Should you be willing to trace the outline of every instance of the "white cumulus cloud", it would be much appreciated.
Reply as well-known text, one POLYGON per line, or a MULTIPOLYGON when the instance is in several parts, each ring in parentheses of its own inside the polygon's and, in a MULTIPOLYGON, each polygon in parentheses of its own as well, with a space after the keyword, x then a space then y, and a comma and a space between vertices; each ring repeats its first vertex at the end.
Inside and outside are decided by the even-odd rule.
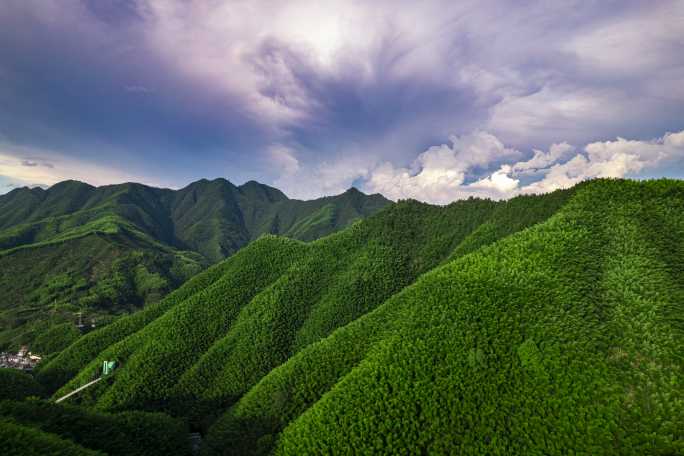
POLYGON ((299 164, 296 168, 291 166, 288 172, 287 167, 282 167, 279 177, 274 180, 274 185, 284 191, 289 197, 301 199, 310 199, 322 196, 339 194, 352 187, 357 180, 365 178, 374 165, 372 157, 349 156, 314 164, 299 164))
POLYGON ((418 156, 410 168, 398 168, 389 163, 385 163, 374 169, 366 182, 365 188, 373 192, 379 192, 392 199, 414 198, 439 204, 446 204, 454 200, 472 195, 479 195, 493 197, 501 197, 500 193, 512 190, 512 179, 501 173, 495 173, 487 178, 464 186, 468 174, 475 169, 487 167, 498 161, 514 159, 520 157, 520 151, 506 147, 499 139, 489 133, 477 131, 471 134, 450 137, 451 145, 433 146, 418 156))
POLYGON ((494 135, 481 131, 467 135, 450 137, 452 145, 432 146, 417 157, 411 167, 404 168, 385 163, 372 169, 365 180, 364 190, 378 192, 394 200, 411 198, 438 204, 446 204, 454 200, 475 196, 497 199, 509 198, 521 194, 549 192, 558 189, 570 187, 584 180, 607 177, 616 178, 636 176, 642 171, 656 167, 675 159, 684 159, 684 131, 666 134, 660 138, 648 141, 619 138, 612 141, 595 142, 588 144, 579 153, 575 147, 565 142, 553 144, 548 151, 534 150, 532 157, 524 161, 512 161, 520 156, 520 152, 506 146, 494 135), (494 166, 499 167, 493 172, 481 172, 494 166), (528 179, 525 184, 521 185, 522 178, 528 179))
POLYGON ((533 174, 565 159, 570 158, 575 150, 573 146, 565 142, 557 144, 553 144, 547 152, 536 149, 533 150, 534 156, 530 159, 526 161, 516 163, 512 166, 511 171, 516 174, 533 174))
POLYGON ((684 131, 676 133, 668 133, 658 139, 649 141, 629 140, 622 138, 618 138, 614 141, 594 142, 585 146, 583 154, 579 153, 570 160, 564 163, 557 163, 547 168, 546 173, 542 179, 529 185, 521 190, 526 193, 541 193, 568 187, 587 179, 606 177, 619 178, 636 174, 648 168, 652 168, 672 159, 684 158, 684 131))

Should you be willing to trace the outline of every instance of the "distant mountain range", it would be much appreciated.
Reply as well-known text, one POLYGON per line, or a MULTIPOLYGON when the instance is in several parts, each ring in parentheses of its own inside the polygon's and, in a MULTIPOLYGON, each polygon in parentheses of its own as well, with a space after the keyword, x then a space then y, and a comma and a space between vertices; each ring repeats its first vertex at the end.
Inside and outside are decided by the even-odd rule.
MULTIPOLYGON (((39 188, 18 188, 0 197, 0 344, 0 348, 31 342, 56 322, 73 320, 75 312, 85 311, 87 324, 95 316, 103 324, 109 315, 142 307, 147 302, 156 301, 190 277, 208 266, 229 256, 263 234, 276 234, 307 241, 329 234, 378 211, 391 203, 380 195, 366 195, 353 188, 340 195, 305 201, 290 199, 280 190, 253 181, 237 186, 224 179, 197 181, 180 190, 161 189, 134 183, 96 187, 77 181, 60 182, 46 190, 39 188)), ((38 349, 51 350, 39 344, 38 349)))

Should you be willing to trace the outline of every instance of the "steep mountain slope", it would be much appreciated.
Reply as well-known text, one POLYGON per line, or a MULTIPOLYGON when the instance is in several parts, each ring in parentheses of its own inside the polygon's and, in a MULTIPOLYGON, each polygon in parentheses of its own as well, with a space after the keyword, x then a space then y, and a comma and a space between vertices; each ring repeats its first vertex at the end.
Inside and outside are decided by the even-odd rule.
POLYGON ((195 253, 177 251, 138 236, 133 231, 114 229, 109 232, 94 231, 84 236, 61 243, 54 243, 31 249, 21 249, 0 257, 0 289, 2 293, 0 300, 0 344, 4 346, 28 343, 54 326, 66 322, 75 322, 74 314, 82 310, 87 312, 87 324, 93 318, 101 325, 109 315, 135 310, 146 303, 153 302, 181 283, 188 277, 203 269, 202 257, 195 253))
POLYGON ((236 404, 213 428, 208 443, 217 453, 240 445, 246 453, 274 442, 272 434, 284 430, 275 444, 277 454, 325 453, 337 448, 353 448, 356 452, 504 454, 563 454, 569 451, 591 454, 675 454, 684 450, 683 370, 681 354, 684 247, 684 185, 670 182, 596 182, 583 187, 569 203, 551 219, 430 272, 363 319, 358 319, 274 370, 236 404), (659 255, 665 235, 671 252, 668 259, 659 255))
POLYGON ((455 243, 482 222, 494 206, 494 202, 473 201, 454 204, 449 212, 412 201, 390 208, 378 216, 338 234, 308 245, 280 238, 262 238, 226 261, 226 272, 208 287, 177 304, 165 314, 131 337, 105 351, 99 358, 128 360, 118 374, 119 380, 101 400, 116 408, 126 408, 135 403, 142 405, 172 396, 179 398, 198 396, 213 403, 218 399, 228 400, 286 358, 290 350, 296 350, 361 315, 413 280, 420 273, 439 261, 441 249, 428 249, 431 243, 455 243), (227 383, 223 377, 233 372, 223 367, 227 364, 240 365, 244 379, 232 379, 229 392, 221 390, 227 383), (217 391, 210 389, 197 391, 198 381, 206 387, 213 382, 217 391), (255 333, 264 336, 263 342, 254 338, 255 333), (422 222, 409 225, 414 219, 422 222))
POLYGON ((191 453, 186 426, 180 421, 159 413, 127 412, 116 414, 99 413, 81 408, 32 399, 24 402, 10 401, 0 401, 0 435, 4 437, 0 443, 0 451, 5 455, 26 455, 30 454, 45 455, 69 454, 74 448, 86 453, 128 456, 149 456, 153 455, 168 456, 187 456, 191 453))
POLYGON ((102 456, 104 453, 99 452, 85 448, 71 441, 61 438, 55 434, 47 433, 31 427, 19 425, 10 421, 0 420, 0 451, 4 454, 15 454, 37 456, 47 454, 57 454, 63 456, 102 456))
MULTIPOLYGON (((502 203, 469 199, 441 208, 409 201, 391 207, 347 229, 310 244, 270 237, 261 239, 178 290, 148 323, 127 316, 131 328, 115 335, 106 328, 91 334, 92 342, 105 338, 110 345, 98 354, 81 344, 72 345, 59 356, 86 367, 56 394, 66 393, 95 376, 103 359, 116 359, 121 365, 115 376, 84 393, 82 402, 106 410, 161 409, 190 418, 196 425, 207 426, 215 415, 226 411, 209 429, 204 450, 209 454, 238 453, 318 454, 344 450, 367 453, 565 454, 570 451, 594 454, 674 454, 684 450, 683 365, 682 361, 684 282, 684 183, 676 181, 631 182, 599 180, 548 195, 521 197, 502 203)), ((41 372, 59 369, 59 358, 41 372)))
POLYGON ((20 370, 5 368, 0 368, 0 401, 7 400, 21 400, 30 396, 40 396, 43 392, 41 386, 32 376, 20 370))
MULTIPOLYGON (((572 192, 564 191, 541 197, 522 197, 503 203, 472 199, 454 203, 444 208, 411 201, 402 202, 344 231, 310 244, 302 244, 280 238, 262 238, 221 264, 198 276, 161 303, 169 311, 122 343, 112 345, 97 359, 130 358, 118 374, 121 379, 130 371, 130 379, 112 385, 110 397, 114 407, 126 408, 133 403, 141 405, 171 396, 193 402, 199 399, 215 405, 241 393, 271 369, 299 350, 367 312, 447 258, 452 250, 494 217, 500 225, 500 237, 508 234, 506 223, 515 229, 521 228, 505 216, 514 217, 521 207, 527 207, 543 220, 557 210, 572 192), (245 379, 224 379, 233 373, 227 365, 240 367, 245 379), (254 333, 264 335, 264 345, 255 344, 254 333), (146 383, 155 398, 137 387, 146 383), (169 369, 167 359, 173 359, 173 373, 169 369), (148 349, 160 355, 149 356, 148 349), (283 269, 272 266, 279 261, 283 269), (209 331, 205 324, 215 325, 209 331), (207 341, 199 344, 198 337, 207 341)), ((82 354, 104 337, 112 344, 111 328, 137 318, 137 314, 87 336, 88 341, 73 346, 41 370, 42 377, 64 368, 68 359, 83 359, 82 354)), ((84 379, 92 373, 84 370, 84 379)), ((124 337, 132 332, 120 331, 124 337)))
POLYGON ((47 189, 18 189, 0 197, 0 308, 0 348, 32 341, 51 326, 72 320, 75 312, 86 310, 89 317, 106 323, 105 316, 139 308, 160 298, 206 266, 225 258, 264 233, 282 234, 299 239, 310 240, 330 233, 379 210, 390 202, 378 195, 367 196, 353 189, 338 196, 309 201, 290 200, 280 191, 252 181, 238 187, 223 179, 213 181, 201 180, 177 191, 129 183, 96 188, 80 182, 66 181, 47 189))

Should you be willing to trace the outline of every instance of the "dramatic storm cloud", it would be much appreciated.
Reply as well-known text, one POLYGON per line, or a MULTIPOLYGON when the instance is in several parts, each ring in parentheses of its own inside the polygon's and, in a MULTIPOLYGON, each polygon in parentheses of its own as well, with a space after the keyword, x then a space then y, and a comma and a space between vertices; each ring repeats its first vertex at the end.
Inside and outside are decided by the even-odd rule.
POLYGON ((684 177, 684 155, 680 133, 684 128, 684 2, 674 1, 533 2, 529 1, 303 1, 5 0, 0 10, 0 193, 18 185, 51 184, 70 177, 98 184, 131 180, 176 188, 201 177, 225 177, 237 183, 253 179, 278 186, 291 196, 305 198, 340 192, 352 185, 393 198, 409 197, 442 203, 473 194, 500 198, 531 191, 547 191, 596 176, 684 177))

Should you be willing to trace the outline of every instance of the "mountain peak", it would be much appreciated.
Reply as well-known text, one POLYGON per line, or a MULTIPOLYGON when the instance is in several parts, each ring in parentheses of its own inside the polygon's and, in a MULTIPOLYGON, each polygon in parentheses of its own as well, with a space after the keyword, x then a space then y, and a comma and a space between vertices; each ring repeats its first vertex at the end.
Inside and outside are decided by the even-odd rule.
POLYGON ((93 186, 87 183, 77 180, 72 179, 68 179, 68 180, 61 181, 49 187, 49 189, 59 188, 74 187, 89 187, 94 188, 93 186))
POLYGON ((285 200, 289 199, 281 190, 253 180, 249 180, 238 187, 241 193, 248 196, 267 199, 270 202, 285 200))
POLYGON ((5 194, 0 196, 5 196, 16 195, 22 193, 35 193, 33 194, 41 193, 45 191, 42 187, 38 186, 31 187, 29 186, 24 186, 20 187, 16 187, 11 190, 5 194))
POLYGON ((220 177, 219 178, 211 179, 203 178, 196 181, 190 183, 181 189, 181 190, 202 188, 206 188, 211 186, 215 186, 226 187, 224 186, 234 187, 234 184, 224 178, 220 177))

